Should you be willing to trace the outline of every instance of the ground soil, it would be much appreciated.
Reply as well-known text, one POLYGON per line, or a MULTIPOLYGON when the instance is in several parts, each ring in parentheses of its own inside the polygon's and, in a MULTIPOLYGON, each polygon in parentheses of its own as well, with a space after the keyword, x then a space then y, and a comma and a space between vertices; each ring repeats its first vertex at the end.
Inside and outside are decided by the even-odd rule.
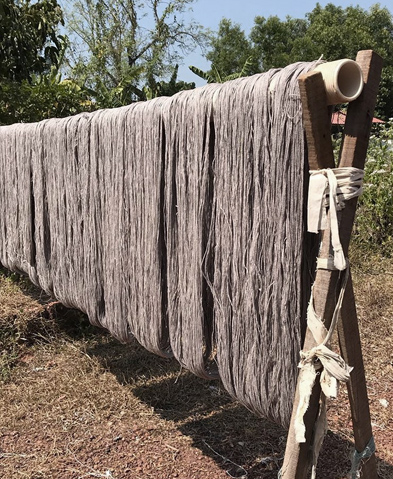
MULTIPOLYGON (((229 478, 270 479, 277 478, 284 454, 286 431, 262 419, 257 418, 229 397, 218 382, 203 381, 180 369, 176 362, 151 355, 135 343, 122 345, 105 333, 90 326, 81 314, 64 308, 18 277, 2 273, 0 277, 1 378, 0 409, 0 477, 6 479, 80 479, 84 478, 143 479, 222 479, 229 478)), ((385 262, 367 270, 354 272, 354 276, 373 427, 377 449, 379 478, 393 479, 393 289, 392 262, 385 262)), ((329 430, 319 462, 318 475, 321 479, 343 479, 349 471, 352 442, 350 412, 345 388, 342 388, 339 399, 328 404, 329 430)))

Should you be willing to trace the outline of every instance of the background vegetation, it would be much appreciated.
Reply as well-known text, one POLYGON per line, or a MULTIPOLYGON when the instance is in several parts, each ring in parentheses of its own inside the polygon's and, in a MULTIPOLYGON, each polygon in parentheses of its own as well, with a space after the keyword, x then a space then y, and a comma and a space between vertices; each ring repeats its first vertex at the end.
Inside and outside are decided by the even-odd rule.
POLYGON ((281 21, 277 16, 265 17, 257 16, 254 21, 254 25, 248 37, 239 25, 224 18, 219 25, 218 32, 211 37, 206 57, 223 76, 240 71, 246 60, 251 58, 253 65, 253 73, 287 65, 299 61, 312 61, 322 56, 325 60, 330 61, 342 58, 355 58, 358 51, 364 49, 372 49, 381 55, 384 59, 383 75, 377 107, 377 114, 386 120, 393 115, 393 21, 391 12, 386 8, 381 8, 377 3, 367 11, 358 6, 343 8, 329 3, 324 8, 319 3, 303 20, 289 17, 281 21))
POLYGON ((392 119, 378 129, 377 133, 371 136, 368 152, 368 157, 365 168, 364 191, 359 201, 353 238, 354 245, 353 249, 356 255, 364 259, 367 255, 378 256, 378 255, 390 258, 393 256, 393 123, 392 119))

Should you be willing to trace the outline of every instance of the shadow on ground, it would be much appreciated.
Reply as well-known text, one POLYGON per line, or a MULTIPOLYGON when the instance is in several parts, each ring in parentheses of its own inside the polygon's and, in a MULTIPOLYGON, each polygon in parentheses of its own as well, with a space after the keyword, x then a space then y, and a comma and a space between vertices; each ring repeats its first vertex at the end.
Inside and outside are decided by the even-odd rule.
MULTIPOLYGON (((98 358, 102 365, 114 374, 123 386, 132 388, 133 394, 149 405, 166 420, 173 421, 182 433, 192 438, 194 445, 216 461, 218 465, 228 472, 229 477, 256 479, 272 479, 277 477, 283 458, 287 431, 267 421, 256 417, 229 397, 218 381, 206 381, 180 370, 177 362, 169 359, 163 359, 149 353, 135 342, 130 345, 121 345, 115 340, 110 339, 104 343, 95 346, 87 352, 98 358)), ((318 467, 318 477, 325 479, 344 479, 351 467, 350 459, 352 448, 351 442, 329 431, 325 441, 318 467)), ((378 459, 379 478, 388 479, 393 477, 393 465, 378 459)))
MULTIPOLYGON (((67 309, 59 303, 50 303, 50 298, 44 296, 27 285, 24 292, 41 303, 50 306, 41 317, 29 323, 30 336, 34 342, 35 335, 41 339, 48 334, 48 319, 52 319, 53 333, 60 331, 71 339, 85 339, 90 346, 86 352, 97 358, 104 368, 114 374, 120 384, 131 389, 133 394, 145 403, 151 406, 165 420, 172 421, 183 434, 192 438, 193 445, 201 450, 206 455, 212 457, 221 468, 229 473, 227 477, 255 479, 276 479, 283 460, 286 437, 286 431, 270 422, 256 417, 230 398, 218 381, 204 381, 181 369, 175 360, 161 358, 149 353, 135 342, 128 345, 121 344, 104 331, 90 325, 86 317, 80 312, 67 309)), ((350 469, 351 442, 329 431, 320 457, 318 476, 324 479, 343 479, 350 469)), ((393 479, 393 466, 378 458, 379 479, 393 479)))

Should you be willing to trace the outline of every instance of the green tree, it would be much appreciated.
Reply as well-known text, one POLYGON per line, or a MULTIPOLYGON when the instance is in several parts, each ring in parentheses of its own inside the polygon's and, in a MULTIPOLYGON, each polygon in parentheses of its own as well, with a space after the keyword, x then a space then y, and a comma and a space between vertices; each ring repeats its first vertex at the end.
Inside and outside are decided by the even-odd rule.
POLYGON ((253 46, 246 36, 239 24, 230 22, 231 20, 223 18, 220 23, 218 31, 216 35, 212 35, 210 39, 210 49, 206 55, 207 60, 211 62, 213 66, 209 73, 214 79, 219 71, 220 78, 225 78, 243 70, 244 65, 247 63, 248 67, 248 74, 253 74, 259 71, 257 62, 255 58, 253 46))
POLYGON ((0 82, 0 124, 9 124, 17 122, 32 122, 52 117, 62 117, 93 108, 86 92, 73 82, 61 80, 60 70, 67 45, 66 38, 58 33, 59 26, 63 24, 63 13, 56 0, 43 0, 33 3, 28 0, 1 0, 0 7, 0 82))
POLYGON ((78 0, 74 4, 69 16, 69 27, 71 34, 78 39, 74 44, 73 56, 70 60, 72 75, 79 83, 84 84, 100 106, 115 106, 146 99, 146 92, 153 92, 157 90, 157 81, 174 74, 174 66, 183 55, 204 42, 204 35, 200 26, 185 24, 182 14, 195 0, 149 0, 143 3, 133 0, 114 0, 110 2, 103 0, 78 0))
POLYGON ((305 37, 308 26, 307 21, 303 19, 294 19, 288 16, 285 21, 281 21, 277 16, 272 16, 268 18, 258 16, 254 20, 255 24, 251 32, 250 37, 254 50, 254 54, 257 59, 261 71, 266 71, 272 68, 281 67, 300 60, 305 60, 307 56, 313 58, 313 53, 309 51, 311 47, 305 37))
POLYGON ((32 122, 55 117, 59 118, 75 114, 84 111, 89 111, 95 108, 86 92, 73 82, 66 80, 59 83, 40 82, 31 84, 26 79, 20 83, 12 82, 4 82, 0 83, 0 125, 10 124, 20 122, 32 122))
POLYGON ((248 39, 240 28, 233 28, 229 22, 221 22, 219 30, 210 42, 210 49, 206 57, 225 73, 230 70, 229 64, 235 69, 239 69, 239 53, 242 47, 236 49, 235 45, 247 45, 247 52, 250 47, 260 72, 271 68, 282 67, 294 62, 315 60, 322 56, 325 60, 330 61, 342 58, 354 58, 359 50, 372 49, 381 55, 385 60, 377 106, 377 113, 384 118, 393 117, 393 17, 389 10, 377 4, 366 10, 358 6, 352 6, 345 8, 329 4, 324 7, 319 4, 303 19, 288 18, 281 20, 275 16, 267 18, 259 16, 255 18, 255 23, 248 39), (224 49, 225 45, 234 45, 233 49, 224 49))
POLYGON ((59 52, 61 51, 64 39, 58 32, 58 27, 64 23, 62 11, 56 0, 43 0, 33 3, 28 0, 0 0, 0 78, 19 82, 23 80, 31 80, 33 74, 43 73, 49 70, 51 66, 57 64, 59 52))
POLYGON ((289 62, 301 60, 312 60, 322 55, 327 61, 348 57, 354 57, 359 50, 372 48, 385 58, 387 62, 392 62, 393 44, 393 21, 392 16, 388 9, 375 4, 368 12, 358 6, 343 8, 329 3, 324 8, 318 3, 315 8, 306 15, 306 19, 294 19, 288 16, 284 22, 277 17, 270 17, 266 19, 262 17, 256 17, 255 24, 250 35, 254 47, 259 54, 258 58, 260 67, 264 70, 274 67, 280 67, 289 62))

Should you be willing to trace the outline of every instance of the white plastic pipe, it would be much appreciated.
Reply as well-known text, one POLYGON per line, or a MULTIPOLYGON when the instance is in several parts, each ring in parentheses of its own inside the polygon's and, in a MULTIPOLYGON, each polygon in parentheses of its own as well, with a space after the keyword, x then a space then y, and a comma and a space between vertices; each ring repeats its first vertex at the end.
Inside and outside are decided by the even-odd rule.
POLYGON ((317 66, 314 71, 320 71, 322 75, 326 89, 328 105, 332 105, 336 104, 345 103, 355 100, 362 92, 364 82, 363 79, 363 75, 359 64, 352 60, 348 59, 342 59, 336 61, 323 63, 317 66))

